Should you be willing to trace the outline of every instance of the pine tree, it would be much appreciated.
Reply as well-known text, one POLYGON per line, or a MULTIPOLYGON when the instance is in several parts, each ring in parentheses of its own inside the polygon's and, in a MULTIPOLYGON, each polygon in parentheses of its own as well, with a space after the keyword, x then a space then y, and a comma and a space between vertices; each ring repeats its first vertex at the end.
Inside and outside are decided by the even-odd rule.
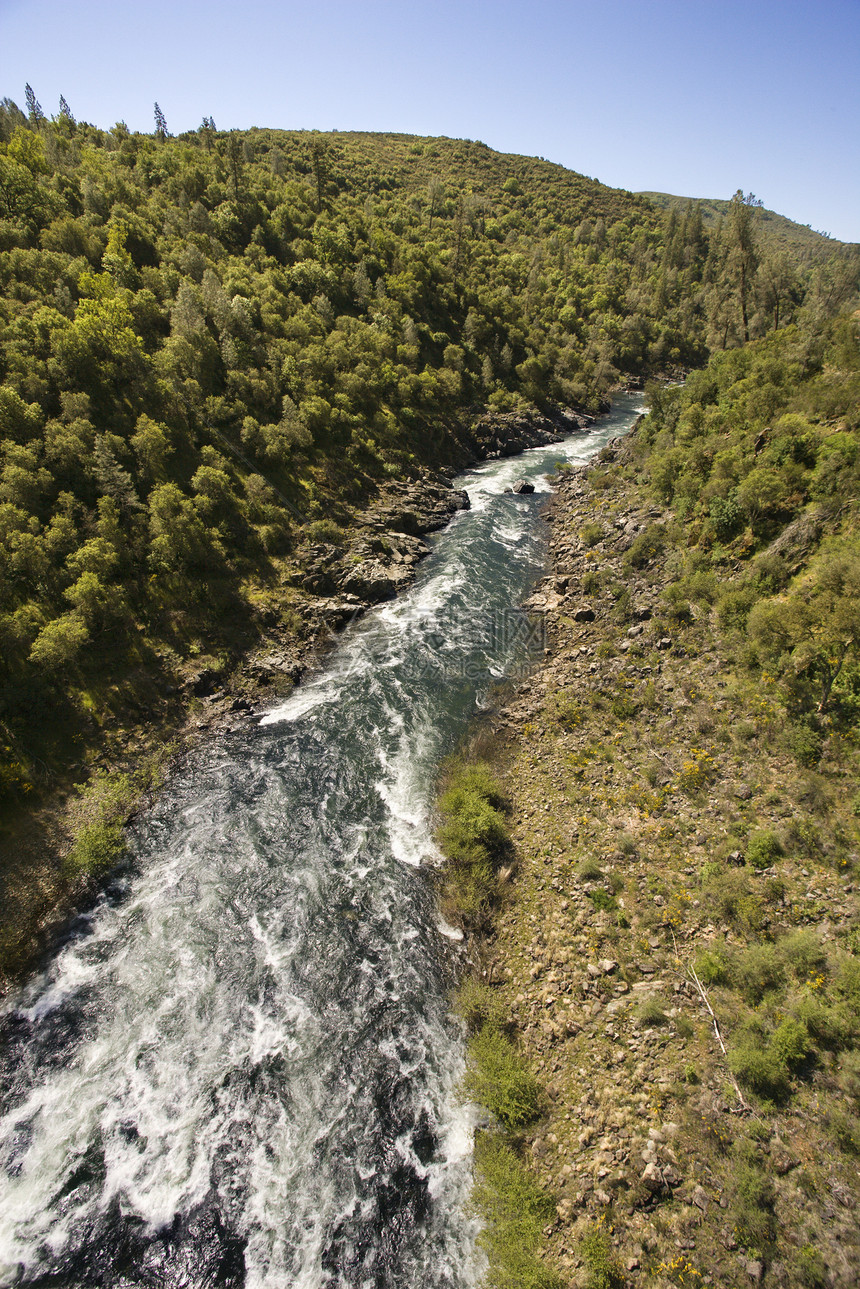
POLYGON ((76 124, 75 119, 64 96, 61 93, 59 101, 59 116, 72 125, 76 124))
POLYGON ((169 136, 166 119, 157 101, 154 104, 154 112, 155 128, 156 137, 162 142, 166 140, 169 136))
POLYGON ((25 87, 25 98, 30 122, 38 128, 45 119, 45 115, 29 82, 25 87))

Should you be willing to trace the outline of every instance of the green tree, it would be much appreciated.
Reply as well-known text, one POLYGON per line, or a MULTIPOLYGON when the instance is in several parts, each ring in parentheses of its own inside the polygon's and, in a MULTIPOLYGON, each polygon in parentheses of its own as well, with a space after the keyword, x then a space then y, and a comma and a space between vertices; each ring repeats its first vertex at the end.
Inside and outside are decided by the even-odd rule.
POLYGON ((154 104, 154 111, 155 133, 159 141, 164 142, 170 137, 165 116, 157 101, 154 104))
POLYGON ((727 224, 728 246, 728 265, 735 287, 741 316, 744 341, 748 343, 750 338, 749 321, 749 306, 754 286, 754 280, 759 261, 755 231, 755 212, 763 204, 751 193, 745 194, 739 189, 731 200, 727 224))

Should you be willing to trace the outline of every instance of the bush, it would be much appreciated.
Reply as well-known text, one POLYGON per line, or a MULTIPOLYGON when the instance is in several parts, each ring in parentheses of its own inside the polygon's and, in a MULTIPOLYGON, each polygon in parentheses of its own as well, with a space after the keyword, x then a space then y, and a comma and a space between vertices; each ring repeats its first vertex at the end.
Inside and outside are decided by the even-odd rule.
POLYGON ((625 565, 637 569, 643 568, 664 549, 666 542, 666 532, 664 526, 660 524, 652 524, 634 539, 625 556, 625 565))
POLYGON ((580 535, 585 547, 592 548, 598 544, 604 538, 604 530, 602 524, 595 522, 588 522, 580 529, 580 535))
POLYGON ((841 1110, 836 1110, 830 1118, 829 1123, 830 1128, 838 1145, 845 1153, 855 1156, 860 1156, 860 1118, 841 1110))
POLYGON ((730 540, 739 530, 745 522, 745 513, 738 503, 733 493, 724 498, 718 497, 711 501, 709 509, 709 518, 711 526, 717 539, 722 542, 730 540))
POLYGON ((586 1289, 621 1289, 625 1282, 619 1266, 613 1255, 608 1236, 600 1229, 593 1227, 580 1239, 580 1250, 587 1272, 586 1289))
POLYGON ((446 879, 450 898, 465 921, 479 924, 485 917, 497 891, 496 870, 511 853, 511 840, 503 812, 506 807, 505 797, 486 763, 456 764, 448 787, 439 802, 442 821, 438 834, 439 843, 448 861, 446 879))
POLYGON ((784 980, 784 966, 781 955, 773 944, 756 944, 737 954, 731 964, 731 977, 733 982, 741 991, 750 1003, 758 1003, 766 993, 779 988, 784 980))
POLYGON ((470 1031, 476 1031, 486 1025, 498 1029, 503 1028, 506 1017, 505 1009, 497 991, 472 976, 462 982, 453 999, 454 1009, 464 1020, 470 1031))
POLYGON ((704 950, 697 957, 694 963, 695 969, 701 981, 706 985, 720 985, 726 983, 728 979, 728 967, 725 959, 718 951, 704 950))
POLYGON ((86 826, 81 829, 65 861, 67 867, 74 872, 93 873, 107 869, 119 860, 124 848, 124 836, 122 827, 118 824, 109 824, 98 822, 86 826))
POLYGON ((472 1041, 469 1047, 467 1069, 464 1085, 468 1093, 483 1106, 507 1129, 522 1127, 538 1118, 541 1112, 541 1094, 539 1085, 513 1044, 500 1030, 487 1025, 472 1041))
POLYGON ((512 1148, 499 1133, 479 1133, 475 1142, 476 1185, 473 1194, 473 1203, 484 1224, 478 1240, 488 1256, 489 1268, 485 1283, 489 1289, 561 1289, 561 1283, 556 1274, 542 1264, 537 1255, 541 1243, 543 1227, 555 1218, 554 1202, 537 1184, 512 1148))
POLYGON ((771 1243, 776 1237, 776 1224, 773 1210, 775 1194, 773 1182, 754 1162, 743 1162, 737 1168, 735 1176, 734 1209, 738 1234, 743 1244, 759 1250, 771 1243))
POLYGON ((824 742, 824 737, 820 729, 813 723, 809 721, 803 722, 798 721, 789 726, 787 733, 787 739, 790 750, 802 766, 809 768, 813 768, 820 763, 824 742))
POLYGON ((770 830, 760 830, 751 834, 746 847, 746 860, 757 869, 767 868, 778 859, 783 852, 782 844, 776 834, 770 830))
POLYGON ((809 1054, 811 1047, 808 1031, 803 1023, 797 1019, 789 1018, 782 1021, 775 1031, 771 1039, 771 1047, 778 1059, 790 1069, 794 1070, 802 1064, 809 1054))
POLYGON ((727 590, 720 600, 717 612, 718 621, 720 626, 723 630, 743 630, 752 609, 759 600, 759 592, 750 585, 727 590))

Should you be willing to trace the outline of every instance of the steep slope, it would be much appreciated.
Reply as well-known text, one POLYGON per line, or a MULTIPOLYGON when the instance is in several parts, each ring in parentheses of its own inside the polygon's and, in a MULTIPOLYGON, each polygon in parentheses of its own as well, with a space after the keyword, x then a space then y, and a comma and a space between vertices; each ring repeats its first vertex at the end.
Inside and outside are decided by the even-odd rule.
POLYGON ((537 1081, 526 1110, 483 1154, 491 1248, 509 1258, 515 1185, 539 1187, 551 1206, 532 1283, 666 1284, 854 1285, 860 1268, 855 1212, 860 1196, 858 861, 858 691, 860 687, 860 492, 857 480, 859 347, 856 317, 812 337, 789 332, 715 360, 681 389, 653 391, 653 411, 636 433, 589 468, 561 479, 551 516, 553 569, 531 602, 547 616, 552 656, 501 713, 494 746, 518 868, 498 888, 495 927, 463 1006, 477 1034, 471 1076, 498 1105, 523 1057, 518 1086, 537 1081), (510 1045, 506 1065, 488 1063, 488 1029, 510 1045), (506 1145, 521 1172, 504 1173, 492 1162, 506 1145))

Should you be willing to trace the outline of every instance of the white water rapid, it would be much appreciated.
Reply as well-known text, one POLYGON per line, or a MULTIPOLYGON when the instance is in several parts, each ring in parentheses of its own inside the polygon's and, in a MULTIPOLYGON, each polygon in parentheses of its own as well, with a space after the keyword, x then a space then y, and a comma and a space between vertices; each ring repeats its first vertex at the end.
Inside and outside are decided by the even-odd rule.
POLYGON ((436 862, 431 817, 435 768, 457 743, 490 691, 527 654, 528 619, 515 611, 541 567, 544 535, 538 512, 548 487, 544 473, 557 461, 582 462, 634 421, 641 401, 625 397, 592 431, 513 459, 485 464, 459 480, 473 503, 438 538, 411 591, 348 628, 321 673, 262 719, 201 746, 131 833, 129 860, 92 911, 78 919, 44 971, 8 1003, 0 1019, 0 1284, 6 1286, 297 1289, 467 1289, 480 1273, 469 1212, 471 1119, 455 1092, 462 1069, 462 1036, 446 1007, 457 959, 422 866, 436 862), (534 496, 503 493, 518 476, 535 482, 534 496))

